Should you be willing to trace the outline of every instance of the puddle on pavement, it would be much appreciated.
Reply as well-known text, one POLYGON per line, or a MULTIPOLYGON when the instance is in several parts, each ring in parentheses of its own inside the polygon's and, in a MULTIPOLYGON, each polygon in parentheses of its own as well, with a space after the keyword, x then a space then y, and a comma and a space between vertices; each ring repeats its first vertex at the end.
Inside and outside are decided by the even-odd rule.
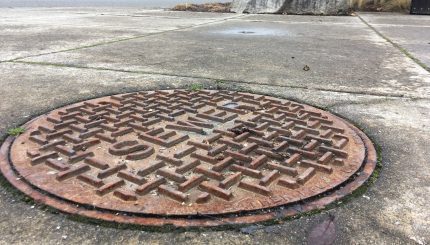
POLYGON ((284 36, 289 35, 289 32, 285 30, 280 29, 266 28, 228 28, 230 29, 219 30, 221 31, 216 31, 216 34, 233 35, 240 35, 259 36, 284 36))

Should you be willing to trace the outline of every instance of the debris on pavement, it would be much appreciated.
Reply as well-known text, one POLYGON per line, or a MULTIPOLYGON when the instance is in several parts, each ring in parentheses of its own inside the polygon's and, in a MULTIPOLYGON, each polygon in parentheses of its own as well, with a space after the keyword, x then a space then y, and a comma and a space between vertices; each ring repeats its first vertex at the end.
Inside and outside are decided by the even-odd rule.
POLYGON ((303 68, 304 71, 309 71, 310 69, 311 68, 307 65, 306 64, 303 68))

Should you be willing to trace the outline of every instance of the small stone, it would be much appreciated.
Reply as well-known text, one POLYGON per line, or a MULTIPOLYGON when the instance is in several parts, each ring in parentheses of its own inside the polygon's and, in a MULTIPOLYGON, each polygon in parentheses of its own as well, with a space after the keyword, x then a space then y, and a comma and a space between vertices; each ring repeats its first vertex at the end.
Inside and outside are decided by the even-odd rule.
POLYGON ((306 64, 303 68, 304 71, 309 71, 310 69, 311 68, 307 65, 306 64))

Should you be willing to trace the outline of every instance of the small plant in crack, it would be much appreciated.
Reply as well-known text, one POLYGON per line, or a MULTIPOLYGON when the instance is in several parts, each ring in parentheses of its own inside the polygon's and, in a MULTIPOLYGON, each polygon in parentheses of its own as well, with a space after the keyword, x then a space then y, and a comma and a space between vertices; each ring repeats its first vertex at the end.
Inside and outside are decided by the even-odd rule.
POLYGON ((201 90, 203 89, 203 85, 201 84, 191 84, 189 88, 190 90, 195 91, 201 90))
POLYGON ((222 90, 222 85, 227 81, 221 80, 217 80, 215 81, 216 89, 220 90, 221 88, 222 90))
POLYGON ((13 136, 17 136, 25 132, 25 129, 21 127, 19 127, 15 128, 9 129, 7 133, 9 134, 7 135, 13 136))

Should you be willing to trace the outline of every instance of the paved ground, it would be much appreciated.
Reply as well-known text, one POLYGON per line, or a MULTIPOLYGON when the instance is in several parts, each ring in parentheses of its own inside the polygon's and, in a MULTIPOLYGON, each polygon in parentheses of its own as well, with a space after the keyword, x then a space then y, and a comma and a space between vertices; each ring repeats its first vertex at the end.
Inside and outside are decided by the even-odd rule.
POLYGON ((274 95, 303 102, 330 110, 360 126, 381 147, 382 167, 379 178, 364 195, 359 195, 331 210, 270 226, 252 226, 242 230, 161 232, 144 229, 123 229, 80 221, 66 215, 53 212, 30 202, 3 181, 0 191, 0 243, 36 243, 40 244, 75 243, 141 243, 170 244, 174 243, 279 244, 303 244, 312 226, 321 222, 330 213, 336 217, 337 244, 430 244, 430 167, 429 163, 430 121, 430 46, 429 41, 430 17, 395 14, 379 14, 361 13, 353 17, 339 17, 184 13, 127 9, 54 8, 50 9, 1 9, 0 14, 0 95, 0 135, 5 138, 6 129, 22 124, 34 116, 65 104, 103 95, 146 89, 186 87, 193 83, 200 83, 207 87, 215 86, 219 80, 226 80, 220 85, 228 89, 242 90, 274 95), (302 70, 305 65, 310 67, 309 71, 302 70))
MULTIPOLYGON (((178 4, 185 3, 181 0, 119 0, 72 0, 74 1, 66 0, 0 0, 0 7, 108 7, 130 7, 153 8, 170 8, 178 4)), ((207 3, 209 0, 187 0, 186 3, 207 3)), ((229 2, 229 0, 218 0, 215 2, 229 2)))

